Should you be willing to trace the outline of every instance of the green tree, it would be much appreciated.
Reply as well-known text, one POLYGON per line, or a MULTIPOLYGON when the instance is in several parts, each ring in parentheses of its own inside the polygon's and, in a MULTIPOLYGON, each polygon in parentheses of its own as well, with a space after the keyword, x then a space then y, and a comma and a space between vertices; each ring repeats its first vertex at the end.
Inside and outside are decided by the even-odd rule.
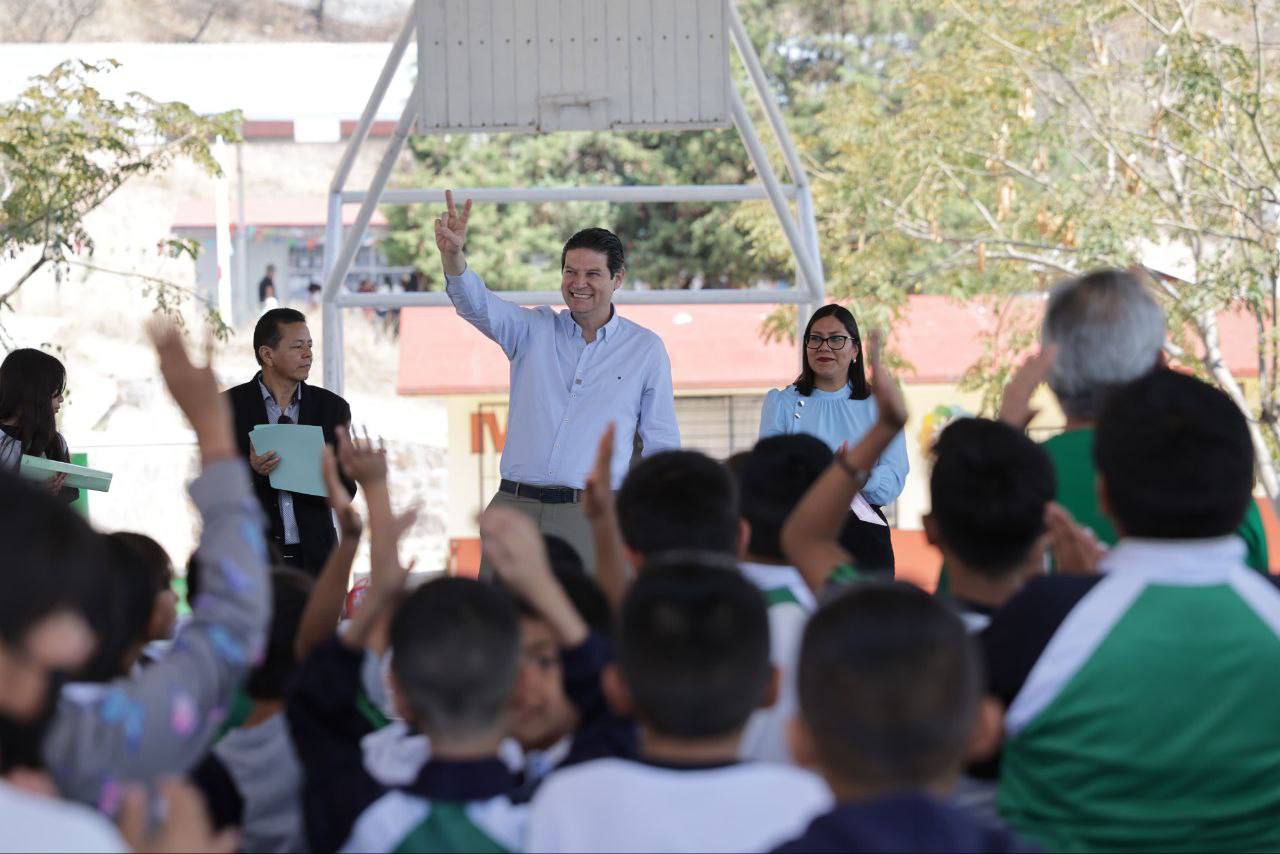
MULTIPOLYGON (((94 78, 119 66, 110 60, 100 63, 66 62, 32 81, 16 100, 0 105, 0 255, 12 259, 34 252, 34 260, 11 282, 0 286, 0 313, 14 310, 13 297, 42 268, 51 267, 60 279, 73 265, 93 270, 94 240, 84 227, 84 218, 131 178, 164 170, 178 158, 189 158, 212 174, 221 174, 209 145, 219 135, 229 140, 238 139, 239 113, 200 116, 183 103, 160 103, 136 92, 119 101, 106 98, 93 85, 94 78)), ((161 278, 133 273, 118 273, 134 279, 155 296, 159 309, 172 310, 189 291, 161 278)), ((171 254, 195 254, 197 246, 193 241, 167 240, 164 245, 171 254)), ((208 317, 215 330, 225 334, 225 328, 214 307, 205 305, 208 317)))
MULTIPOLYGON (((878 87, 857 81, 833 87, 815 128, 805 146, 822 154, 816 192, 832 289, 861 303, 899 299, 904 292, 927 292, 1002 302, 1045 287, 1056 278, 1101 265, 1125 266, 1175 258, 1178 275, 1156 283, 1170 316, 1171 354, 1213 378, 1248 414, 1264 488, 1274 498, 1280 491, 1274 460, 1280 410, 1278 352, 1280 136, 1276 46, 1261 4, 1255 0, 1069 0, 1051 4, 1021 0, 934 0, 912 5, 930 16, 933 26, 916 49, 890 57, 878 87), (1250 397, 1223 360, 1218 319, 1220 311, 1246 312, 1259 332, 1258 393, 1250 397)), ((975 372, 975 379, 999 385, 1018 341, 1031 337, 1023 322, 975 372)))

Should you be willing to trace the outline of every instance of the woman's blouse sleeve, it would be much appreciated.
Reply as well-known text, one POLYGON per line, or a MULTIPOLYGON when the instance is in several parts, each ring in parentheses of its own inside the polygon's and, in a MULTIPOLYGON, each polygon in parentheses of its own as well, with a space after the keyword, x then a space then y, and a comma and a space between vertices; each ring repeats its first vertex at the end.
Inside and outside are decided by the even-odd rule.
POLYGON ((885 450, 872 468, 869 479, 861 491, 865 499, 870 503, 877 506, 884 506, 892 503, 902 492, 909 469, 905 440, 905 430, 900 430, 885 450))
POLYGON ((758 440, 777 435, 785 434, 787 430, 786 416, 789 409, 786 391, 776 389, 768 391, 762 409, 758 440))

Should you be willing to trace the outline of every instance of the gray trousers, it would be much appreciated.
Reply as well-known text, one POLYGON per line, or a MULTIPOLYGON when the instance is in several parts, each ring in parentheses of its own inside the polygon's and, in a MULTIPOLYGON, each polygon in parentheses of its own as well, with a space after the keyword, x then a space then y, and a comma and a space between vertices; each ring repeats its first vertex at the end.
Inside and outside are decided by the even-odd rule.
MULTIPOLYGON (((528 497, 518 496, 499 491, 495 495, 488 506, 493 507, 499 506, 513 508, 529 516, 543 533, 557 536, 565 540, 579 553, 588 574, 594 576, 595 551, 592 531, 579 503, 566 503, 558 504, 544 503, 528 497)), ((487 557, 482 555, 479 577, 486 579, 493 578, 493 568, 487 557)))

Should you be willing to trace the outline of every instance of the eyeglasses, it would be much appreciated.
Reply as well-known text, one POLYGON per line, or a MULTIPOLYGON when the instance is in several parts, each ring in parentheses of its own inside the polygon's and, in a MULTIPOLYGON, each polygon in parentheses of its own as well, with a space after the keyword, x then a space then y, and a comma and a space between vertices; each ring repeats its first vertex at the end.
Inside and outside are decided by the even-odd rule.
POLYGON ((837 351, 843 349, 851 338, 846 335, 836 335, 825 337, 814 334, 809 334, 805 340, 805 345, 808 350, 819 350, 824 342, 828 345, 829 349, 833 351, 837 351))

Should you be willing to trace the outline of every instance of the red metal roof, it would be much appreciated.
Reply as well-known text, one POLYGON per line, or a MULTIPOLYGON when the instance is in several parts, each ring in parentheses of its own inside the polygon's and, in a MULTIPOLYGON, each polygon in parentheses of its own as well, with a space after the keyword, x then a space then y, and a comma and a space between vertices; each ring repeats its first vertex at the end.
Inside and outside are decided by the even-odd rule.
MULTIPOLYGON (((257 227, 325 227, 327 218, 327 202, 324 196, 273 196, 253 195, 245 198, 245 224, 257 227)), ((171 228, 215 228, 214 200, 211 195, 206 197, 186 198, 179 202, 171 228)), ((353 225, 358 214, 359 205, 343 205, 343 225, 353 225)), ((231 201, 230 216, 233 231, 238 220, 237 201, 233 190, 231 201)), ((387 220, 380 210, 375 209, 370 224, 375 227, 387 225, 387 220)))
MULTIPOLYGON (((622 315, 660 335, 671 359, 674 385, 679 390, 719 388, 772 388, 787 385, 799 371, 798 347, 786 342, 763 343, 760 323, 776 307, 768 305, 620 305, 622 315)), ((913 384, 956 382, 983 355, 986 342, 996 335, 1005 341, 1012 326, 1036 329, 1044 299, 1030 296, 997 313, 994 304, 978 301, 962 302, 942 296, 911 296, 889 338, 889 346, 911 365, 900 377, 913 384)), ((509 365, 500 348, 461 320, 451 308, 406 308, 401 315, 398 392, 402 394, 456 394, 498 392, 508 389, 509 365)), ((1219 317, 1224 356, 1237 377, 1256 376, 1256 331, 1247 315, 1224 313, 1219 317)))

